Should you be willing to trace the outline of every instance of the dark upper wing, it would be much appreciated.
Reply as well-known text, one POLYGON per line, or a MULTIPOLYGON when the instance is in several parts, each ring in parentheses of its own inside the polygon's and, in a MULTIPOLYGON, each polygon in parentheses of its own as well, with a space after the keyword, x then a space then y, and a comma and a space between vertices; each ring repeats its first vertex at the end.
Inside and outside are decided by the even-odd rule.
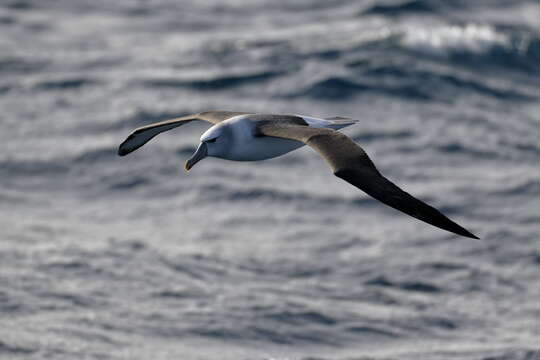
POLYGON ((159 122, 140 127, 133 131, 119 147, 118 150, 118 155, 124 156, 137 149, 142 146, 154 137, 160 133, 166 131, 173 129, 194 120, 200 120, 210 122, 214 124, 218 123, 234 116, 248 114, 244 112, 218 111, 210 111, 189 115, 159 122))
POLYGON ((303 126, 297 126, 267 123, 258 127, 257 132, 258 136, 271 136, 301 141, 318 151, 333 169, 335 175, 350 183, 383 203, 418 219, 445 230, 467 237, 478 239, 477 237, 444 215, 436 209, 405 192, 386 178, 382 176, 364 150, 351 139, 342 133, 329 129, 320 129, 303 126))

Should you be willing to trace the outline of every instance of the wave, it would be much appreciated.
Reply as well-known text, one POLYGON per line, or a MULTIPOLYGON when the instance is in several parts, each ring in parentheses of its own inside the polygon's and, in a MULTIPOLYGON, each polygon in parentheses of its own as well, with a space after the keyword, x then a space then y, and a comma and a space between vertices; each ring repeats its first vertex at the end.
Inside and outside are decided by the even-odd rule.
POLYGON ((352 333, 356 335, 365 336, 380 336, 390 338, 398 338, 404 336, 399 333, 395 331, 395 329, 389 330, 391 329, 386 329, 381 326, 363 325, 356 325, 354 326, 349 326, 345 328, 345 331, 352 333))
POLYGON ((411 138, 415 136, 413 131, 405 130, 390 131, 381 132, 371 131, 363 131, 359 134, 354 136, 352 139, 360 143, 364 143, 374 141, 388 139, 404 139, 411 138))
POLYGON ((399 2, 395 4, 375 4, 362 11, 362 14, 367 15, 371 15, 396 16, 414 13, 436 13, 444 6, 446 2, 452 2, 447 0, 445 3, 439 1, 415 0, 409 1, 399 2))
POLYGON ((101 163, 106 160, 112 160, 116 155, 116 147, 108 146, 102 146, 104 147, 92 148, 86 150, 80 154, 73 157, 69 160, 70 163, 81 164, 90 164, 101 163))
MULTIPOLYGON (((373 1, 374 4, 364 9, 361 13, 363 15, 377 15, 391 18, 400 16, 415 15, 426 16, 424 15, 445 16, 450 12, 456 13, 463 12, 477 12, 485 11, 485 7, 494 8, 501 8, 504 12, 504 8, 508 7, 510 3, 504 0, 491 0, 485 1, 479 0, 474 2, 465 0, 399 0, 386 2, 378 1, 373 1)), ((526 3, 531 2, 528 0, 516 0, 511 3, 515 7, 522 3, 526 3)))
POLYGON ((240 73, 232 74, 221 73, 212 77, 202 78, 160 78, 139 80, 139 83, 145 86, 154 87, 168 87, 181 88, 183 87, 201 91, 206 90, 219 90, 249 84, 257 83, 269 80, 284 74, 284 71, 263 70, 258 71, 244 71, 240 73))
POLYGON ((19 205, 26 203, 28 200, 27 196, 25 194, 7 193, 0 193, 0 203, 6 204, 10 204, 19 205))
POLYGON ((372 93, 411 100, 446 101, 462 94, 466 91, 503 100, 526 101, 537 99, 532 95, 523 93, 513 89, 501 89, 470 79, 463 79, 457 76, 441 74, 424 71, 387 66, 369 70, 357 76, 352 74, 349 78, 332 76, 328 78, 320 79, 303 90, 299 90, 297 94, 289 95, 292 97, 305 96, 332 101, 347 100, 361 94, 372 93), (381 81, 381 76, 385 76, 387 81, 381 81), (364 78, 358 81, 357 78, 364 78))
POLYGON ((258 260, 260 259, 251 258, 237 267, 242 271, 246 271, 256 276, 278 275, 287 278, 319 278, 331 273, 331 268, 327 265, 314 262, 304 262, 292 264, 286 261, 271 261, 273 262, 258 260))
POLYGON ((429 25, 418 22, 409 22, 398 25, 393 25, 383 29, 366 31, 365 38, 354 45, 344 46, 339 44, 330 44, 328 48, 315 50, 310 56, 316 58, 321 51, 330 53, 334 52, 338 58, 344 58, 350 67, 370 66, 379 62, 388 62, 401 63, 405 69, 415 64, 422 65, 422 61, 428 61, 448 65, 472 68, 476 71, 484 72, 504 67, 505 73, 509 70, 524 72, 540 72, 540 35, 537 30, 526 26, 496 25, 470 22, 464 23, 439 23, 435 25, 429 25), (406 64, 402 63, 409 60, 406 64))
POLYGON ((36 175, 41 174, 45 175, 66 173, 70 168, 66 164, 55 161, 51 161, 45 160, 41 161, 37 160, 22 161, 8 160, 4 161, 0 161, 0 173, 4 176, 12 176, 14 177, 20 175, 36 175))
POLYGON ((167 257, 161 257, 160 260, 161 264, 178 273, 186 276, 191 279, 195 279, 200 280, 222 275, 228 272, 225 270, 233 268, 232 267, 231 263, 217 256, 197 254, 183 254, 173 258, 167 257))
POLYGON ((431 28, 415 27, 409 29, 404 33, 403 44, 408 47, 417 51, 437 56, 447 56, 457 53, 486 54, 491 50, 498 47, 506 47, 510 46, 510 36, 495 30, 492 26, 487 25, 467 24, 465 25, 445 25, 431 28))
POLYGON ((522 196, 526 195, 535 196, 540 195, 540 179, 530 179, 508 187, 504 189, 497 190, 493 192, 493 195, 504 196, 522 196))
POLYGON ((55 303, 53 310, 57 308, 64 308, 64 306, 72 307, 70 306, 88 308, 97 307, 99 304, 95 297, 88 294, 71 293, 67 292, 53 291, 47 291, 45 292, 41 292, 38 294, 41 299, 46 300, 50 300, 55 303))
POLYGON ((4 354, 9 357, 14 356, 28 355, 31 354, 36 353, 38 350, 34 348, 20 346, 18 345, 12 345, 0 340, 0 354, 4 354))
POLYGON ((131 176, 127 179, 113 180, 109 179, 109 190, 131 190, 138 187, 145 186, 149 185, 153 183, 152 179, 146 176, 141 176, 143 175, 138 176, 134 175, 136 176, 131 176))
POLYGON ((11 1, 4 5, 6 8, 14 10, 28 10, 34 7, 34 6, 35 5, 28 1, 24 0, 14 0, 16 1, 11 1))
POLYGON ((11 74, 16 73, 21 73, 26 74, 30 72, 42 71, 49 65, 48 61, 32 59, 17 57, 13 56, 9 56, 0 60, 0 73, 7 73, 11 74))
POLYGON ((345 204, 351 206, 363 206, 369 204, 373 204, 377 201, 367 197, 354 197, 349 199, 332 196, 315 196, 308 193, 294 192, 287 192, 269 188, 255 187, 248 189, 240 189, 229 188, 219 184, 203 185, 199 187, 199 197, 204 199, 204 201, 224 201, 228 202, 249 201, 255 201, 264 200, 268 202, 289 202, 293 201, 304 204, 304 206, 321 206, 326 207, 330 205, 334 205, 345 204))
POLYGON ((476 149, 471 146, 473 145, 466 145, 455 141, 444 144, 436 145, 435 150, 441 153, 447 154, 451 154, 468 155, 475 158, 482 159, 493 159, 498 158, 497 149, 491 151, 484 149, 476 149))
MULTIPOLYGON (((6 314, 10 314, 23 313, 24 311, 28 311, 28 307, 23 304, 19 302, 17 298, 8 294, 5 289, 0 292, 0 313, 6 314)), ((2 350, 2 343, 0 339, 0 354, 2 350)))
MULTIPOLYGON (((143 109, 138 109, 128 115, 114 121, 94 123, 83 123, 74 129, 73 135, 77 135, 78 133, 91 134, 101 134, 120 130, 128 132, 121 135, 123 136, 127 136, 129 132, 138 127, 152 123, 174 118, 183 116, 189 114, 197 113, 200 109, 187 110, 183 108, 176 111, 155 111, 143 109)), ((118 140, 120 141, 124 139, 123 138, 118 140)))
POLYGON ((11 25, 17 22, 17 19, 14 17, 7 14, 0 14, 0 26, 5 25, 11 25))
MULTIPOLYGON (((513 160, 518 158, 522 161, 535 160, 540 154, 540 148, 532 144, 518 143, 523 139, 516 139, 515 143, 503 140, 499 141, 497 145, 491 144, 492 145, 470 142, 464 142, 461 140, 453 140, 442 143, 436 142, 428 145, 436 151, 442 154, 451 155, 465 155, 482 160, 509 159, 513 160)), ((418 151, 419 147, 415 147, 405 151, 418 151)))
POLYGON ((417 281, 413 282, 403 281, 392 281, 388 279, 384 276, 379 276, 369 280, 364 284, 386 287, 390 287, 413 292, 436 293, 442 292, 442 289, 436 285, 425 282, 421 282, 417 281))
POLYGON ((331 76, 320 80, 312 84, 305 89, 300 91, 296 94, 289 96, 294 97, 306 96, 329 101, 336 100, 348 100, 352 97, 365 93, 377 93, 404 98, 422 100, 433 100, 432 95, 415 86, 406 84, 400 85, 391 85, 363 83, 359 81, 342 77, 331 76))
POLYGON ((440 262, 434 261, 436 262, 428 262, 420 264, 419 267, 423 269, 436 271, 443 272, 447 272, 464 270, 470 268, 465 264, 463 264, 451 262, 440 262))
POLYGON ((338 320, 333 318, 330 316, 317 311, 311 310, 294 311, 290 310, 285 310, 274 312, 266 313, 261 317, 265 320, 271 321, 275 321, 286 324, 291 325, 303 325, 307 324, 330 325, 338 324, 338 320))
POLYGON ((406 49, 425 55, 437 58, 448 59, 458 64, 478 67, 482 69, 491 68, 495 66, 524 71, 540 71, 540 37, 532 29, 521 29, 505 26, 497 27, 483 24, 467 23, 469 24, 445 25, 430 27, 423 27, 419 26, 411 27, 405 30, 401 39, 401 45, 406 49))
MULTIPOLYGON (((513 76, 515 72, 530 74, 540 72, 540 35, 537 30, 525 26, 493 25, 482 23, 440 23, 430 25, 419 22, 398 23, 363 31, 362 36, 346 41, 324 41, 321 45, 294 52, 297 60, 342 63, 349 69, 375 70, 385 71, 405 72, 414 67, 425 72, 442 72, 457 76, 462 75, 462 69, 475 71, 468 78, 479 79, 483 74, 492 77, 504 77, 514 80, 513 76)), ((308 90, 309 94, 314 94, 319 97, 328 96, 333 99, 357 92, 378 90, 378 83, 373 84, 362 81, 354 75, 336 75, 336 71, 325 70, 322 74, 329 74, 316 80, 322 89, 317 88, 308 90)), ((313 71, 306 70, 306 79, 313 77, 313 71)), ((295 67, 302 69, 301 64, 295 63, 295 67)), ((417 97, 424 97, 429 94, 422 93, 417 97)), ((383 89, 392 94, 392 88, 388 89, 383 89)))
MULTIPOLYGON (((465 76, 455 72, 451 74, 438 72, 441 70, 432 70, 419 69, 412 67, 406 67, 402 65, 386 64, 381 64, 369 68, 360 74, 364 75, 379 81, 385 79, 386 81, 405 82, 411 86, 416 85, 419 89, 423 89, 427 93, 433 93, 442 98, 446 98, 465 91, 470 91, 481 95, 488 96, 503 100, 526 101, 536 99, 533 95, 528 94, 518 91, 513 88, 504 89, 489 85, 479 79, 469 76, 465 76)), ((400 89, 396 87, 391 90, 395 90, 400 89)), ((395 93, 399 96, 399 90, 395 93)))
POLYGON ((313 331, 287 329, 272 329, 271 327, 263 325, 250 325, 240 328, 236 326, 228 325, 219 325, 211 324, 207 326, 188 329, 194 335, 207 337, 222 340, 246 340, 259 341, 281 345, 289 345, 307 343, 322 345, 335 345, 328 333, 313 331))
POLYGON ((80 166, 86 167, 87 165, 102 164, 108 160, 116 160, 116 146, 103 146, 101 147, 85 149, 78 153, 72 153, 62 156, 40 159, 34 159, 30 160, 24 159, 12 159, 0 160, 0 173, 5 176, 32 175, 60 175, 69 172, 73 167, 80 166))
POLYGON ((57 79, 45 80, 37 82, 34 86, 35 89, 42 90, 69 90, 86 86, 100 84, 100 82, 95 79, 91 79, 87 77, 64 77, 66 78, 57 79))

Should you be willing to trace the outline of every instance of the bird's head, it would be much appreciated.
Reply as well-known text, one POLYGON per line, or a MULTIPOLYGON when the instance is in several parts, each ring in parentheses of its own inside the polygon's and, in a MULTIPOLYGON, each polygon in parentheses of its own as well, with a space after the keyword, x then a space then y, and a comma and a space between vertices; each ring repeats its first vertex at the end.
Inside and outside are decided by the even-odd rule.
POLYGON ((188 171, 198 162, 208 156, 217 157, 223 157, 226 155, 230 138, 230 131, 224 126, 219 126, 222 124, 219 124, 212 127, 202 134, 200 139, 200 143, 192 157, 186 161, 185 166, 186 171, 188 171))

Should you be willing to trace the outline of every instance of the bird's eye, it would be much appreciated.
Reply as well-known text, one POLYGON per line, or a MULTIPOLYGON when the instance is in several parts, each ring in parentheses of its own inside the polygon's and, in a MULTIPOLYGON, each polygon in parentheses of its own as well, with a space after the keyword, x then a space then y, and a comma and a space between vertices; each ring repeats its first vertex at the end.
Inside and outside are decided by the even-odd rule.
POLYGON ((212 143, 216 142, 217 138, 212 138, 214 139, 210 139, 205 142, 212 143))

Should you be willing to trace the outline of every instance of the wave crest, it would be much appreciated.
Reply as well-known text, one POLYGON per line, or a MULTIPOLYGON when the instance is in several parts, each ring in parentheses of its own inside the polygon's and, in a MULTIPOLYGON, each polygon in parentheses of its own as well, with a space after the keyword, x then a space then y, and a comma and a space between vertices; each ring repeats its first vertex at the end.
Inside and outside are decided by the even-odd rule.
POLYGON ((430 55, 447 57, 453 54, 466 52, 474 54, 484 54, 496 47, 511 47, 511 38, 506 34, 497 31, 492 27, 487 25, 467 24, 463 26, 457 25, 447 25, 434 28, 412 28, 405 32, 403 40, 403 44, 410 49, 430 55))

